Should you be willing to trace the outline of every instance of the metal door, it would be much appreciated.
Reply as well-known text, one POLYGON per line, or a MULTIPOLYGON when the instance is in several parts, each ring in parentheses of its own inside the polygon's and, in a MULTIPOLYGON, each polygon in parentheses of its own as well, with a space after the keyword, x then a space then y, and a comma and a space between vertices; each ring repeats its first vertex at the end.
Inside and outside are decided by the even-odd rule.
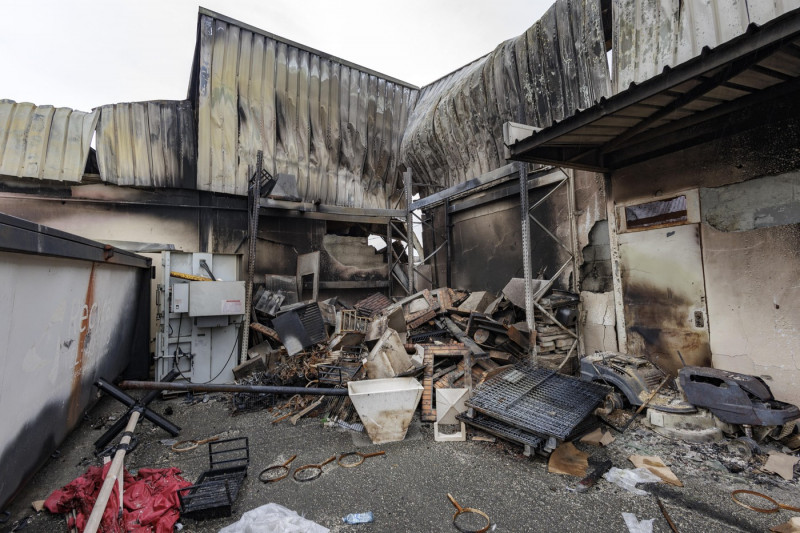
POLYGON ((666 372, 676 375, 682 364, 678 355, 679 349, 688 365, 710 366, 711 362, 699 223, 689 223, 619 234, 620 273, 628 353, 637 356, 644 356, 666 372))

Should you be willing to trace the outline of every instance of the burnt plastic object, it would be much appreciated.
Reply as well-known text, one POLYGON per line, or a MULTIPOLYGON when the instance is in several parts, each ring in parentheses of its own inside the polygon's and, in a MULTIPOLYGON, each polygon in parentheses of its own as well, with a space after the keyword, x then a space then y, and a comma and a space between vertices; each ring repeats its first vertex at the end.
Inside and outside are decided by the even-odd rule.
MULTIPOLYGON (((643 402, 661 382, 665 375, 650 362, 645 359, 616 352, 599 352, 581 359, 581 380, 590 381, 612 385, 622 392, 630 405, 639 407, 643 402)), ((684 404, 658 405, 653 403, 652 408, 667 412, 684 413, 697 411, 692 405, 684 404)))
POLYGON ((707 408, 722 421, 732 424, 743 424, 757 426, 779 426, 800 418, 800 409, 793 405, 775 400, 768 386, 759 377, 711 368, 688 366, 679 370, 680 385, 689 403, 699 407, 707 408))
POLYGON ((206 519, 231 516, 233 503, 236 499, 246 476, 249 463, 249 445, 247 437, 241 437, 216 441, 208 443, 210 469, 202 473, 195 484, 179 490, 178 495, 180 503, 181 515, 187 517, 195 519, 206 519))

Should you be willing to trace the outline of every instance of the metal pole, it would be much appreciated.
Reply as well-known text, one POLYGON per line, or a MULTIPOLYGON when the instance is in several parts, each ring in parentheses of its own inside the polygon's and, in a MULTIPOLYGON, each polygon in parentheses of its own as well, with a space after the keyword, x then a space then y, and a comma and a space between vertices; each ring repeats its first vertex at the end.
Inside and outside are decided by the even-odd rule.
POLYGON ((530 232, 529 203, 527 181, 527 172, 526 163, 522 162, 517 162, 519 177, 520 199, 521 231, 523 262, 523 274, 525 282, 525 300, 526 322, 530 331, 530 346, 532 359, 535 363, 537 351, 535 339, 536 335, 532 281, 532 262, 530 246, 530 232))
POLYGON ((159 390, 191 392, 209 392, 252 393, 316 395, 348 396, 348 389, 275 386, 241 385, 215 384, 199 384, 184 382, 172 382, 172 383, 130 380, 121 382, 118 386, 122 389, 145 390, 159 390))
POLYGON ((250 208, 251 208, 249 221, 248 240, 248 268, 246 284, 245 299, 244 320, 242 328, 242 341, 239 359, 240 364, 246 361, 248 357, 249 345, 249 326, 251 317, 252 303, 252 294, 255 271, 257 237, 260 205, 260 196, 263 162, 263 153, 260 149, 257 153, 256 171, 252 187, 248 188, 249 192, 248 197, 251 203, 250 208))
POLYGON ((413 215, 411 210, 412 198, 412 173, 410 169, 403 173, 404 179, 404 184, 406 200, 406 230, 407 250, 408 264, 407 268, 408 276, 408 294, 414 294, 414 257, 413 234, 413 215))
POLYGON ((387 264, 388 270, 387 274, 388 280, 388 296, 391 298, 394 292, 393 289, 393 259, 392 236, 392 223, 390 218, 387 224, 387 234, 386 238, 387 248, 387 264))
POLYGON ((451 223, 449 211, 450 205, 449 197, 445 199, 444 206, 444 213, 445 235, 447 243, 446 266, 446 286, 451 288, 451 263, 452 259, 451 230, 451 223))

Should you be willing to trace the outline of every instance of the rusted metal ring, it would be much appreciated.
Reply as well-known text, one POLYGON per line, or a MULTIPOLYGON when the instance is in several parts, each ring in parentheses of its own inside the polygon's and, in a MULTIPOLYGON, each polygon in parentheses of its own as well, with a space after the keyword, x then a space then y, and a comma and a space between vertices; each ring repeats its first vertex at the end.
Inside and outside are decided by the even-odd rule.
POLYGON ((776 513, 783 509, 795 511, 800 511, 800 508, 796 508, 786 505, 781 504, 772 498, 764 494, 749 490, 740 489, 732 492, 731 495, 731 499, 738 504, 748 509, 762 513, 776 513), (761 508, 750 505, 741 501, 735 497, 739 494, 748 494, 762 498, 775 505, 771 508, 761 508))
POLYGON ((449 493, 448 497, 452 504, 456 507, 457 511, 453 516, 453 526, 459 531, 463 533, 485 533, 491 527, 491 521, 488 515, 482 511, 477 509, 465 507, 461 507, 449 493), (468 513, 476 514, 486 519, 486 526, 480 529, 474 530, 462 528, 456 521, 459 516, 468 513))

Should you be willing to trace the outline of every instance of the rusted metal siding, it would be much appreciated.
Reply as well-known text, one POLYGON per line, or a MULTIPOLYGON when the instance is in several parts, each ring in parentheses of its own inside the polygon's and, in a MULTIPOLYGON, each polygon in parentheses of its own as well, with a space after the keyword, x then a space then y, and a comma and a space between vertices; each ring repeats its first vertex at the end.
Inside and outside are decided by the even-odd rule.
POLYGON ((800 8, 800 0, 613 0, 613 76, 615 93, 627 89, 632 82, 639 83, 660 73, 667 66, 672 67, 699 55, 704 47, 712 48, 744 33, 751 22, 760 25, 794 9, 800 8))
POLYGON ((98 164, 102 180, 116 185, 133 186, 183 188, 194 188, 196 151, 193 110, 190 101, 151 101, 145 102, 106 105, 101 108, 96 140, 98 164))
POLYGON ((255 170, 257 151, 263 150, 265 168, 273 174, 285 173, 297 176, 298 192, 304 201, 319 201, 323 204, 367 208, 393 208, 391 198, 396 192, 400 140, 418 93, 417 88, 317 52, 213 13, 201 10, 191 98, 197 99, 198 135, 197 189, 245 196, 249 177, 255 170))
POLYGON ((512 121, 543 127, 572 115, 576 109, 589 107, 602 97, 610 95, 610 81, 606 58, 599 0, 558 0, 543 17, 522 35, 501 44, 488 55, 423 88, 403 140, 401 156, 412 169, 415 182, 425 182, 447 187, 469 180, 505 164, 502 123, 512 121))
POLYGON ((31 103, 19 103, 9 100, 0 100, 0 175, 14 177, 77 182, 81 181, 85 168, 95 127, 99 113, 95 111, 89 113, 50 106, 37 106, 31 103))

